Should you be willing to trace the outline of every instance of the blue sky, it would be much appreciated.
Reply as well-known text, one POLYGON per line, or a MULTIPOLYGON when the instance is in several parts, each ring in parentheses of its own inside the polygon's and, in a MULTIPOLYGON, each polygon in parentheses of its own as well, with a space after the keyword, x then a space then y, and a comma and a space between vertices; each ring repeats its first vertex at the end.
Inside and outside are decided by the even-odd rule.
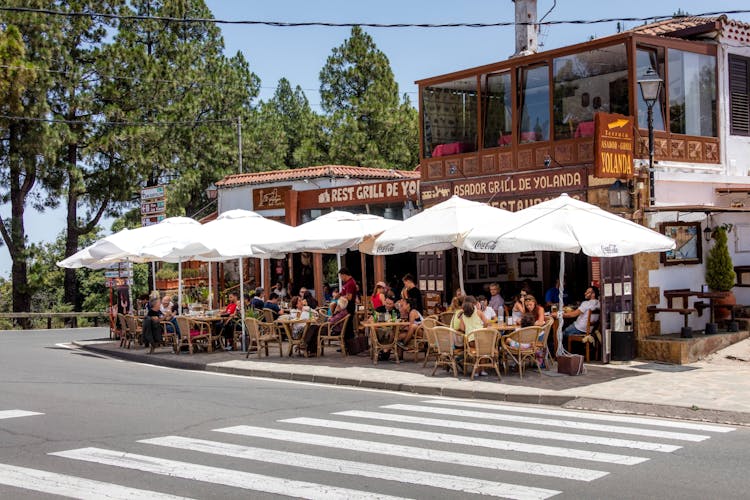
MULTIPOLYGON (((205 0, 215 18, 228 20, 309 21, 395 23, 436 23, 513 21, 515 4, 510 0, 380 0, 376 2, 349 0, 276 0, 271 2, 246 0, 205 0)), ((401 93, 407 93, 416 105, 416 80, 503 60, 514 52, 514 27, 494 28, 366 28, 377 46, 389 59, 401 93)), ((237 25, 221 25, 228 55, 241 50, 249 61, 251 69, 261 78, 261 98, 266 99, 272 96, 279 78, 286 77, 294 85, 302 86, 315 110, 319 110, 318 75, 332 49, 342 44, 351 29, 321 27, 285 28, 237 25)), ((631 0, 627 2, 606 1, 559 0, 546 20, 595 19, 670 15, 680 9, 692 14, 750 8, 748 0, 727 0, 708 2, 704 0, 666 0, 658 1, 631 0)), ((556 25, 542 28, 540 39, 545 50, 586 41, 591 36, 607 36, 616 32, 615 22, 589 25, 556 25)), ((30 207, 27 211, 26 225, 31 242, 53 240, 65 226, 65 213, 54 209, 43 214, 34 213, 30 207)), ((7 247, 0 249, 0 275, 7 277, 11 271, 7 247)), ((539 17, 552 8, 553 0, 538 0, 539 17)), ((750 13, 730 16, 750 24, 750 13)), ((11 212, 8 205, 2 205, 0 211, 5 217, 11 212)), ((627 22, 625 29, 642 23, 627 22)))

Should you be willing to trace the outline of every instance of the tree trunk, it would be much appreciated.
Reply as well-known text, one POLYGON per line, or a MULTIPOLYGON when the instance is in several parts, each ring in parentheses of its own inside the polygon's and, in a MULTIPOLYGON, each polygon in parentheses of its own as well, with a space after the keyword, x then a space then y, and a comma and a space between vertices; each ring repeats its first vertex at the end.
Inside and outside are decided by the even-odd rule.
MULTIPOLYGON (((77 157, 77 144, 69 144, 67 153, 68 169, 68 193, 66 222, 67 226, 66 230, 65 253, 66 257, 74 254, 78 249, 79 230, 77 216, 78 190, 73 173, 75 169, 77 157)), ((72 305, 74 311, 80 311, 77 277, 75 269, 66 269, 64 273, 64 294, 63 298, 64 302, 72 305)))
MULTIPOLYGON (((12 312, 31 312, 31 295, 28 283, 26 238, 24 222, 24 212, 26 196, 35 180, 35 172, 25 171, 26 176, 21 176, 24 169, 24 160, 18 152, 17 144, 19 132, 16 126, 11 125, 9 154, 10 168, 10 187, 11 209, 10 236, 3 232, 12 260, 12 312)), ((30 328, 30 319, 24 318, 17 320, 17 324, 25 329, 30 328)))

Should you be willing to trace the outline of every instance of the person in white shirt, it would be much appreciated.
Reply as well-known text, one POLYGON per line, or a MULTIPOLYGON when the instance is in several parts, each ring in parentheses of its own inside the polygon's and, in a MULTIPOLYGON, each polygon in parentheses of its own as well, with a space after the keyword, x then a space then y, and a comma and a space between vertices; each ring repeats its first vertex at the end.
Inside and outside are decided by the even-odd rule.
POLYGON ((498 317, 498 319, 502 319, 504 315, 504 300, 500 293, 500 287, 499 283, 495 282, 489 286, 490 294, 491 294, 488 305, 491 307, 498 317))
POLYGON ((493 307, 489 305, 486 297, 482 295, 477 297, 478 305, 479 310, 483 313, 487 321, 492 321, 497 318, 497 314, 493 307))
POLYGON ((580 304, 578 308, 572 311, 563 313, 563 318, 574 319, 576 320, 563 331, 563 339, 567 338, 570 334, 585 334, 587 326, 589 311, 592 311, 591 318, 592 322, 598 321, 599 317, 600 304, 599 300, 599 289, 595 286, 588 287, 584 295, 585 300, 580 304))

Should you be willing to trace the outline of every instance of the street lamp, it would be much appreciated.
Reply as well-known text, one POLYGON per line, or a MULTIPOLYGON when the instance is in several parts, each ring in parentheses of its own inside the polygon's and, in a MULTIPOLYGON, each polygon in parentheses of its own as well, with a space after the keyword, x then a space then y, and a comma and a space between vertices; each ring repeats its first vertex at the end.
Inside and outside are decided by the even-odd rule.
POLYGON ((205 191, 206 195, 209 200, 214 200, 217 198, 218 194, 218 190, 217 186, 213 183, 207 187, 205 191))
POLYGON ((647 106, 648 115, 648 136, 649 158, 649 195, 650 205, 653 206, 655 201, 654 187, 655 187, 653 164, 654 145, 653 107, 657 100, 663 83, 663 81, 652 67, 649 68, 637 81, 643 99, 647 106))
POLYGON ((630 191, 627 184, 624 183, 620 180, 618 178, 608 190, 609 203, 611 208, 629 208, 631 199, 630 195, 630 191))

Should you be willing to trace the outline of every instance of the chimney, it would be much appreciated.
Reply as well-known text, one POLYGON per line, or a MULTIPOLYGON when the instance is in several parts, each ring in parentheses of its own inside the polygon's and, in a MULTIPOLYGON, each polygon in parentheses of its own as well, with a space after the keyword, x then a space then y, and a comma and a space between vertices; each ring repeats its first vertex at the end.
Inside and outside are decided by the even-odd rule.
POLYGON ((516 50, 512 57, 518 57, 533 54, 538 52, 537 36, 538 32, 537 19, 537 0, 512 0, 515 4, 515 28, 516 40, 515 44, 516 50))

